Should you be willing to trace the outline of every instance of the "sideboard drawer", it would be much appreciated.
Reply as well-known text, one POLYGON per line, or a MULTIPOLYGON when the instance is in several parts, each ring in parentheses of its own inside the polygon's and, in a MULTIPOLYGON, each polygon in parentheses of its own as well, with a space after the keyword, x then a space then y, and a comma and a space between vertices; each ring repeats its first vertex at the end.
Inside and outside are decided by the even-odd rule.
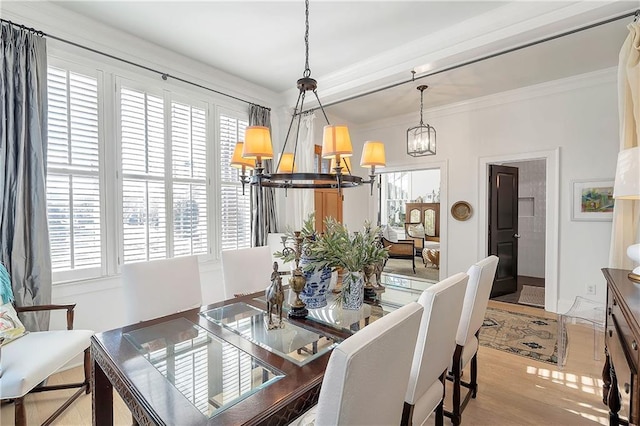
POLYGON ((613 364, 617 381, 617 388, 620 398, 620 415, 629 419, 636 415, 633 411, 631 407, 632 396, 635 391, 634 385, 635 369, 631 367, 628 357, 628 350, 623 347, 624 343, 619 332, 618 322, 616 317, 613 314, 609 319, 607 326, 607 348, 613 364))
MULTIPOLYGON (((623 314, 619 303, 614 296, 610 302, 609 307, 609 316, 614 318, 618 330, 616 331, 619 336, 620 343, 623 345, 626 350, 632 368, 637 371, 640 360, 640 342, 637 341, 626 319, 623 314)), ((610 321, 607 321, 608 329, 611 329, 610 321)))

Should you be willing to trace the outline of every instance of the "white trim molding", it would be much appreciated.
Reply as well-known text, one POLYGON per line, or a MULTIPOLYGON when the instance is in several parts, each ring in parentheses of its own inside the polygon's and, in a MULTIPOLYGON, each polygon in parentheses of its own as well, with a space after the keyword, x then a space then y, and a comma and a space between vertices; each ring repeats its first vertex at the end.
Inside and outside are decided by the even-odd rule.
POLYGON ((560 209, 559 199, 560 191, 560 147, 553 150, 495 156, 479 158, 478 180, 479 184, 478 217, 478 249, 479 259, 488 255, 488 209, 489 165, 495 164, 530 161, 535 160, 544 160, 546 165, 546 212, 545 257, 545 310, 552 312, 558 312, 559 289, 558 285, 559 269, 559 231, 560 209))

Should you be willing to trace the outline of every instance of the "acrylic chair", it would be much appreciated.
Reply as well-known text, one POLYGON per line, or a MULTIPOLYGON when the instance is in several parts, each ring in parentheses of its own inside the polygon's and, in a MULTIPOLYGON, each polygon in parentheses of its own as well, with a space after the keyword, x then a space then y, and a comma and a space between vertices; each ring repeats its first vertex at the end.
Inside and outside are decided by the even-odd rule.
POLYGON ((469 279, 456 338, 456 346, 448 378, 453 381, 452 411, 445 411, 445 415, 451 418, 453 425, 460 425, 462 412, 471 398, 475 398, 478 390, 477 379, 477 355, 479 344, 479 331, 482 325, 498 263, 498 257, 492 255, 471 266, 468 271, 469 279), (462 382, 462 373, 465 367, 470 364, 470 382, 462 382), (461 386, 469 389, 463 401, 461 401, 461 386))
POLYGON ((225 299, 229 299, 236 296, 255 292, 266 289, 270 284, 270 278, 273 271, 273 263, 271 249, 267 246, 260 247, 222 251, 222 259, 223 277, 225 293, 225 299))
MULTIPOLYGON (((14 404, 15 416, 15 425, 20 426, 26 425, 27 419, 24 400, 29 393, 78 388, 43 424, 50 424, 83 393, 89 394, 91 390, 90 383, 90 341, 93 331, 87 330, 73 330, 74 312, 75 304, 68 305, 42 305, 22 307, 15 307, 16 313, 61 310, 66 310, 67 329, 35 332, 30 332, 5 345, 1 349, 0 400, 12 400, 14 404), (84 381, 77 383, 68 383, 57 385, 41 385, 45 380, 81 354, 83 354, 84 372, 84 381)), ((7 295, 9 300, 13 299, 13 295, 7 295)), ((0 269, 5 268, 0 264, 0 269)), ((6 268, 2 272, 6 273, 6 268)))
POLYGON ((454 352, 456 333, 462 308, 468 279, 468 274, 459 273, 430 287, 422 293, 418 301, 424 309, 417 341, 414 353, 408 387, 406 391, 402 420, 401 425, 422 425, 435 410, 436 413, 435 425, 443 425, 443 404, 445 393, 445 376, 454 352))
POLYGON ((185 256, 173 258, 143 262, 130 263, 123 265, 122 273, 126 319, 129 324, 152 319, 196 308, 202 306, 202 293, 197 256, 185 256))
POLYGON ((317 404, 290 424, 294 425, 396 425, 400 423, 404 396, 409 378, 410 368, 423 310, 422 305, 412 302, 370 324, 350 337, 334 348, 326 368, 317 404))

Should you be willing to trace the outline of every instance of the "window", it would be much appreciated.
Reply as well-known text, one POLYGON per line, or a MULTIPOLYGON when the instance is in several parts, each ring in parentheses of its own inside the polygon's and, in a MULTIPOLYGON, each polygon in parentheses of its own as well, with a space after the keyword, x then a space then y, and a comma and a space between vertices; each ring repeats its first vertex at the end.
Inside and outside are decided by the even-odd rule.
POLYGON ((141 261, 177 256, 208 253, 207 156, 206 150, 207 132, 206 109, 187 103, 169 100, 169 95, 161 96, 122 86, 120 90, 120 117, 122 172, 123 253, 124 262, 141 261), (171 106, 167 110, 166 103, 171 106))
POLYGON ((383 211, 383 223, 393 227, 404 229, 405 215, 405 205, 410 199, 410 174, 407 172, 398 172, 396 173, 387 173, 383 174, 383 199, 387 201, 382 205, 383 211))
POLYGON ((64 271, 85 269, 85 275, 100 275, 102 263, 102 229, 99 154, 99 101, 98 80, 96 76, 90 76, 54 67, 48 67, 48 141, 47 164, 47 209, 50 240, 52 268, 55 277, 64 271))
POLYGON ((225 114, 219 114, 220 151, 221 165, 220 169, 221 191, 221 250, 227 250, 251 247, 251 217, 250 186, 246 186, 244 196, 239 177, 239 170, 231 167, 230 163, 236 142, 244 139, 244 133, 248 123, 246 119, 241 119, 225 114))
POLYGON ((164 102, 163 98, 123 87, 120 91, 120 114, 122 165, 123 252, 125 262, 167 258, 167 242, 165 158, 165 139, 164 102))

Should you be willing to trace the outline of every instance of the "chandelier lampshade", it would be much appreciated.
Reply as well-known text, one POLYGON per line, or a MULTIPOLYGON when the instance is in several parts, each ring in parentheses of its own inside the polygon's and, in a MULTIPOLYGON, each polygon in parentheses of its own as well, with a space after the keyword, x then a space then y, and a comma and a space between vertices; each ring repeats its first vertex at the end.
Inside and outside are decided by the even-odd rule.
POLYGON ((322 152, 322 158, 331 158, 336 156, 345 157, 351 156, 353 152, 350 136, 347 126, 343 125, 328 125, 324 127, 323 135, 322 152))
POLYGON ((245 131, 245 138, 242 155, 244 158, 260 160, 269 159, 273 158, 273 150, 269 128, 262 126, 248 126, 245 131))
POLYGON ((246 170, 252 170, 255 165, 255 160, 248 158, 244 158, 242 155, 244 147, 244 141, 240 141, 236 143, 230 164, 234 168, 246 170))
POLYGON ((424 123, 423 118, 423 95, 428 86, 422 85, 416 88, 421 91, 420 114, 420 125, 407 129, 407 154, 416 157, 421 156, 436 155, 436 131, 434 127, 424 123))
POLYGON ((382 167, 386 166, 386 160, 384 144, 379 141, 366 141, 363 147, 362 155, 360 165, 366 167, 382 167))
POLYGON ((292 173, 296 171, 296 168, 294 162, 294 153, 282 153, 278 166, 277 173, 292 173))

